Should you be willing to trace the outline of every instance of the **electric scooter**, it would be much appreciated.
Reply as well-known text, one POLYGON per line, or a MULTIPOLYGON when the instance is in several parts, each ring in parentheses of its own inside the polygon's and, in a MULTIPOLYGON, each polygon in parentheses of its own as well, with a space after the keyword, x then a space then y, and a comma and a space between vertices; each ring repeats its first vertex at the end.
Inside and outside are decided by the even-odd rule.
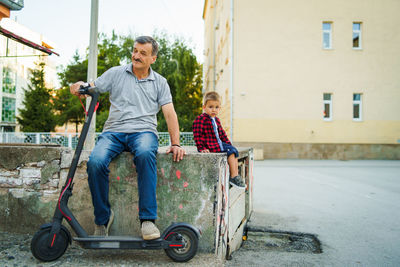
POLYGON ((144 240, 140 237, 120 236, 89 236, 76 219, 68 207, 68 200, 72 194, 74 184, 73 179, 88 131, 96 106, 99 94, 94 91, 94 87, 87 86, 80 86, 79 93, 82 95, 88 95, 92 98, 84 125, 75 152, 68 174, 65 184, 61 191, 54 214, 52 222, 40 226, 40 230, 33 236, 31 243, 31 250, 34 257, 42 261, 54 261, 64 254, 68 246, 73 240, 79 243, 83 248, 92 249, 164 249, 167 255, 173 260, 179 262, 183 262, 188 261, 194 257, 197 251, 200 234, 199 230, 190 224, 184 223, 173 223, 161 234, 160 238, 153 240, 144 240), (77 237, 72 237, 70 232, 62 223, 64 218, 76 233, 77 237))

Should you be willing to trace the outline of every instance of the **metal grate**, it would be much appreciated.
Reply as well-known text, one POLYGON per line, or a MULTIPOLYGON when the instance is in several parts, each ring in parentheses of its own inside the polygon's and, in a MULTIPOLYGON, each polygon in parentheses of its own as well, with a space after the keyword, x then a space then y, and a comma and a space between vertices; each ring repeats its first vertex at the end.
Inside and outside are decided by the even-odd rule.
MULTIPOLYGON (((75 149, 78 143, 79 135, 75 133, 38 133, 16 132, 5 132, 0 134, 0 143, 14 143, 37 144, 57 144, 65 147, 69 147, 75 149)), ((183 146, 194 146, 195 144, 192 132, 181 132, 180 135, 180 144, 183 146)), ((159 132, 158 134, 159 146, 168 146, 171 144, 169 134, 168 132, 159 132)), ((96 133, 95 137, 96 142, 98 137, 101 133, 96 133)))

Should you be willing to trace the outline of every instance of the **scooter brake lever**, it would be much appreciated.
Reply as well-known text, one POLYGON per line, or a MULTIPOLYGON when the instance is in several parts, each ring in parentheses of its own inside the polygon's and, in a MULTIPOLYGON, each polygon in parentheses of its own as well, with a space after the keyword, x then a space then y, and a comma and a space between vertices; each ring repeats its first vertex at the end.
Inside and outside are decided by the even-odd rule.
POLYGON ((85 83, 81 85, 80 84, 79 93, 79 94, 83 95, 84 94, 89 94, 89 88, 91 87, 89 83, 85 83))

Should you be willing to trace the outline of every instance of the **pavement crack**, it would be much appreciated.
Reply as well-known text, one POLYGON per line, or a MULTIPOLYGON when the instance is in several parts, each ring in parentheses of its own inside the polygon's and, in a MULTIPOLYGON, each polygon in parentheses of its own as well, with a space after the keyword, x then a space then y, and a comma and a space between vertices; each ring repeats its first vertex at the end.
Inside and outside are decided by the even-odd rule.
POLYGON ((257 250, 264 249, 281 251, 290 252, 298 252, 319 254, 323 252, 322 249, 321 243, 317 236, 313 234, 307 233, 287 231, 277 230, 267 228, 258 226, 249 226, 246 228, 245 235, 247 236, 247 240, 242 244, 242 248, 246 250, 257 250))

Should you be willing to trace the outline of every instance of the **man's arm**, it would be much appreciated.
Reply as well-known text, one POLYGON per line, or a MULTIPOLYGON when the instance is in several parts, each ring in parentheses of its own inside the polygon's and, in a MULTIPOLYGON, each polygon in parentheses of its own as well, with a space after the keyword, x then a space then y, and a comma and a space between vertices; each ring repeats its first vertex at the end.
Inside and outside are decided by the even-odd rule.
POLYGON ((180 147, 180 140, 179 125, 177 115, 174 108, 173 103, 169 103, 167 104, 162 106, 162 110, 168 127, 168 131, 170 135, 171 142, 171 146, 167 149, 167 154, 171 152, 173 153, 173 160, 178 162, 183 159, 184 153, 185 155, 185 151, 184 149, 180 147))

